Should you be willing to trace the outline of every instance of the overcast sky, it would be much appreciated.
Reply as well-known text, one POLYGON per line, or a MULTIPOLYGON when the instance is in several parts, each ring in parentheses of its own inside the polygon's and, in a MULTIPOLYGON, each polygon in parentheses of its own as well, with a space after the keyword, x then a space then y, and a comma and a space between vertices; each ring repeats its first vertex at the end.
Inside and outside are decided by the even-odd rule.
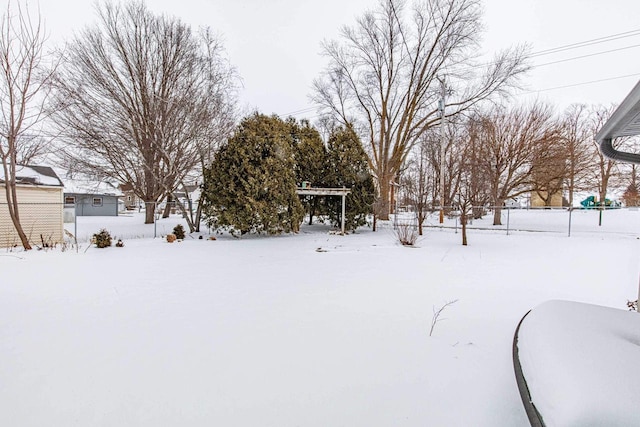
MULTIPOLYGON (((573 102, 607 105, 620 102, 640 78, 640 0, 484 0, 486 30, 482 50, 488 54, 517 43, 530 43, 533 53, 638 30, 619 39, 533 58, 532 63, 538 66, 526 77, 527 93, 518 95, 516 100, 534 96, 553 103, 560 111, 573 102)), ((325 0, 321 2, 303 0, 146 0, 150 9, 175 16, 194 26, 207 25, 222 35, 228 55, 242 77, 241 105, 248 109, 285 116, 293 114, 300 118, 314 118, 315 112, 308 98, 312 82, 319 74, 327 60, 320 55, 322 39, 337 39, 340 26, 353 24, 357 16, 376 6, 378 0, 325 0)), ((89 0, 40 0, 40 9, 51 37, 50 42, 57 43, 69 38, 74 32, 95 21, 94 3, 89 0)), ((7 0, 0 0, 6 11, 7 0)))

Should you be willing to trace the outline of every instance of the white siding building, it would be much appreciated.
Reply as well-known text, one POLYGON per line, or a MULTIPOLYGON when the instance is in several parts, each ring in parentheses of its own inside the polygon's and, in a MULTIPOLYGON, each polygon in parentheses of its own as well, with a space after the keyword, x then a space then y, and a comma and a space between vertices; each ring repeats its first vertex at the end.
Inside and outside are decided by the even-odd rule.
MULTIPOLYGON (((51 167, 42 166, 19 166, 17 173, 17 197, 19 204, 20 221, 24 231, 32 244, 38 246, 45 244, 60 244, 64 239, 63 216, 63 184, 51 167)), ((0 170, 0 247, 12 247, 21 244, 10 217, 7 202, 3 175, 0 170)))

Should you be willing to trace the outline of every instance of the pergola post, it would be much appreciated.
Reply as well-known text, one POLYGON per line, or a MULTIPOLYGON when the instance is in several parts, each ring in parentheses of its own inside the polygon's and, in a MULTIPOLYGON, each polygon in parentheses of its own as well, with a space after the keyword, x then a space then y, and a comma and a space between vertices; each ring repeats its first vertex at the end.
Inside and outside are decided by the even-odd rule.
POLYGON ((345 233, 345 222, 346 202, 346 194, 342 193, 342 201, 341 206, 342 204, 341 221, 341 232, 343 236, 345 233))

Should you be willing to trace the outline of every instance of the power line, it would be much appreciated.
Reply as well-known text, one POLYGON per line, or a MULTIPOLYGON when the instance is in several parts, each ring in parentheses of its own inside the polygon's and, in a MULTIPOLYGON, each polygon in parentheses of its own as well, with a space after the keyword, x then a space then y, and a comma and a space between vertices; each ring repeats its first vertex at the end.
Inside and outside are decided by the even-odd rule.
MULTIPOLYGON (((526 56, 527 60, 538 57, 566 51, 576 49, 593 45, 635 36, 640 36, 640 29, 639 29, 629 31, 610 35, 588 40, 560 46, 532 53, 526 56)), ((534 68, 538 66, 548 65, 588 57, 631 48, 640 46, 637 44, 616 49, 612 49, 600 52, 551 62, 532 66, 534 68)), ((496 62, 489 62, 466 67, 456 72, 460 73, 474 69, 487 67, 496 64, 496 62)))
POLYGON ((614 52, 625 50, 633 48, 640 47, 640 43, 635 45, 627 46, 620 48, 612 49, 604 51, 568 58, 554 61, 536 65, 533 66, 533 68, 560 63, 580 59, 586 58, 614 52))
POLYGON ((564 51, 588 46, 607 42, 635 36, 640 35, 640 29, 635 29, 637 30, 633 30, 621 33, 614 34, 598 38, 570 44, 552 48, 532 53, 528 56, 533 57, 547 55, 564 51))
POLYGON ((586 85, 608 81, 617 80, 630 77, 639 76, 640 73, 634 73, 630 74, 608 78, 573 84, 542 89, 519 93, 515 95, 524 95, 542 92, 555 90, 586 85))
POLYGON ((295 110, 291 112, 283 114, 284 117, 293 116, 291 115, 296 115, 312 111, 316 109, 316 107, 307 107, 297 110, 295 110))

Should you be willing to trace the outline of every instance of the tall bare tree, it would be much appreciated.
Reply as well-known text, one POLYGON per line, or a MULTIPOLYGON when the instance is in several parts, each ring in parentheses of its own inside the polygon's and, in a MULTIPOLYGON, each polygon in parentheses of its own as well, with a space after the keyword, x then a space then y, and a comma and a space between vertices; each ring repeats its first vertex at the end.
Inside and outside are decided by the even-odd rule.
POLYGON ((552 134, 550 139, 541 144, 537 145, 532 154, 532 189, 543 202, 545 207, 551 206, 555 196, 562 198, 565 180, 568 174, 569 166, 567 148, 565 144, 565 139, 556 134, 552 134))
POLYGON ((435 185, 433 168, 429 156, 429 140, 423 138, 415 151, 415 155, 407 162, 407 167, 401 177, 401 184, 406 193, 410 203, 414 209, 418 226, 418 235, 423 236, 423 226, 428 214, 431 198, 430 192, 435 185))
POLYGON ((83 31, 69 44, 63 65, 56 76, 56 121, 64 137, 66 161, 75 168, 130 184, 135 192, 147 205, 145 223, 153 222, 155 203, 172 193, 197 166, 208 160, 213 143, 220 135, 220 128, 215 126, 228 109, 224 93, 233 88, 233 72, 222 59, 221 46, 209 31, 195 33, 178 19, 152 13, 140 0, 120 5, 104 2, 98 3, 99 24, 83 31))
POLYGON ((589 121, 589 110, 587 106, 583 104, 573 104, 565 112, 563 118, 563 137, 567 167, 565 181, 569 206, 573 206, 573 200, 575 192, 584 190, 588 171, 593 164, 594 160, 594 154, 592 150, 593 131, 589 121))
POLYGON ((542 150, 550 143, 560 138, 560 130, 551 108, 539 103, 529 106, 521 106, 508 109, 497 105, 485 113, 479 113, 472 118, 470 138, 475 139, 474 144, 479 150, 477 160, 489 182, 494 210, 494 225, 501 225, 501 209, 506 200, 532 190, 533 186, 534 161, 534 154, 542 150))
MULTIPOLYGON (((619 177, 620 164, 604 156, 600 150, 599 145, 595 139, 595 135, 601 128, 615 110, 615 106, 606 107, 602 106, 595 106, 591 108, 589 116, 589 122, 592 162, 587 179, 592 188, 597 188, 600 203, 605 202, 610 185, 615 182, 619 177)), ((616 138, 613 143, 615 148, 620 149, 628 144, 631 138, 627 137, 616 138)))
POLYGON ((40 14, 32 19, 27 7, 18 2, 13 5, 9 2, 0 22, 0 155, 2 162, 2 177, 8 209, 13 225, 25 250, 32 249, 28 238, 21 224, 16 179, 16 173, 21 164, 27 164, 34 157, 40 154, 44 148, 39 133, 44 117, 44 105, 48 97, 47 82, 51 76, 52 62, 45 50, 46 38, 40 14))
POLYGON ((479 67, 476 61, 481 30, 481 5, 479 0, 428 0, 416 2, 409 11, 403 0, 381 0, 378 8, 363 15, 353 27, 346 27, 341 30, 342 41, 325 42, 324 51, 330 62, 321 77, 314 82, 314 99, 325 111, 345 123, 353 123, 360 131, 369 156, 370 166, 376 178, 380 197, 380 219, 388 218, 391 187, 411 150, 425 131, 440 122, 438 102, 447 94, 446 116, 458 114, 485 100, 505 93, 527 68, 524 63, 525 49, 517 48, 500 53, 490 64, 479 67))

